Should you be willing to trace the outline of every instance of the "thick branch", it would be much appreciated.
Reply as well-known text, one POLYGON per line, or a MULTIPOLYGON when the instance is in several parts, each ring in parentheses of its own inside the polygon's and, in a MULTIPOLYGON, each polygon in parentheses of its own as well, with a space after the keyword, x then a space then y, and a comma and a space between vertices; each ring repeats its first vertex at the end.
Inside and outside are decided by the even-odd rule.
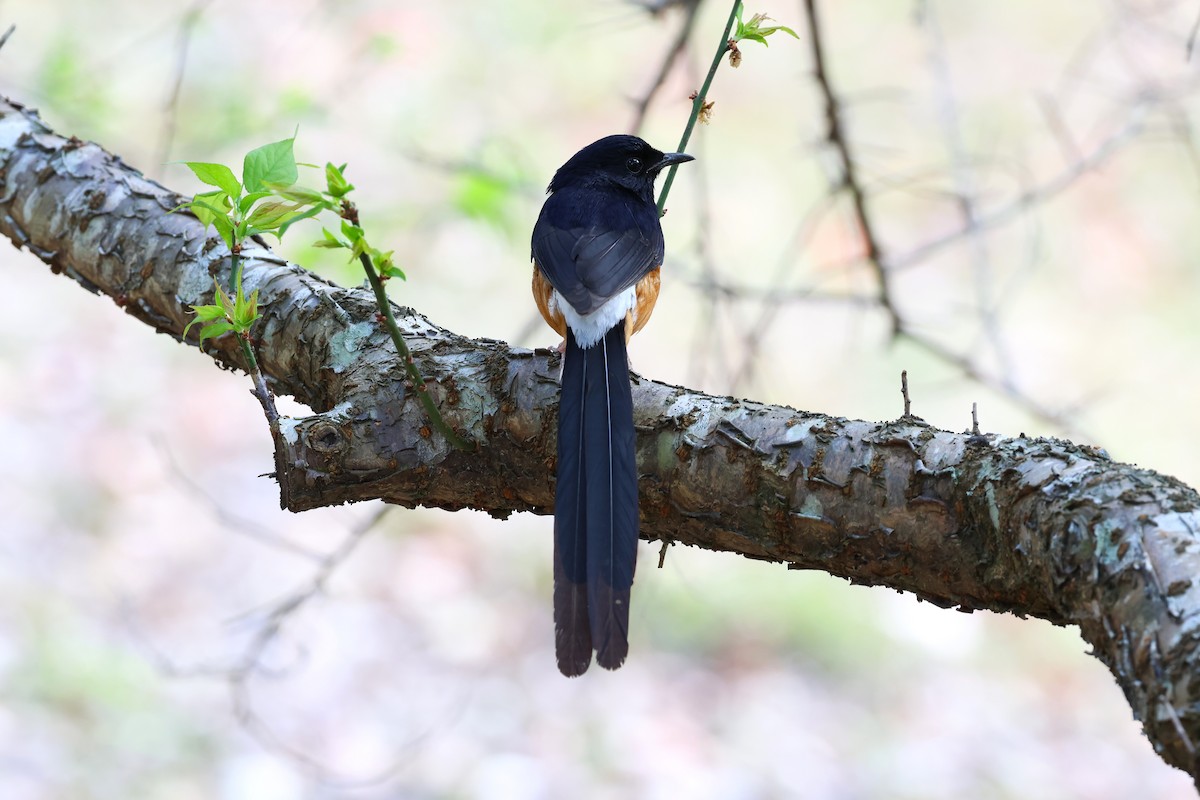
MULTIPOLYGON (((642 533, 648 538, 718 549, 907 591, 941 605, 1009 611, 1076 625, 1114 673, 1155 746, 1168 762, 1197 775, 1194 743, 1200 739, 1200 586, 1200 494, 1170 478, 1114 462, 1101 452, 1057 440, 997 439, 939 431, 910 416, 888 423, 852 421, 692 391, 634 377, 642 533)), ((396 314, 435 399, 452 425, 481 444, 477 452, 456 451, 429 429, 385 331, 377 323, 371 294, 332 285, 257 246, 243 252, 245 290, 259 289, 264 318, 257 335, 260 366, 275 391, 293 395, 315 410, 309 418, 281 420, 285 451, 277 455, 283 502, 294 511, 376 497, 404 506, 482 509, 501 517, 520 510, 547 514, 552 504, 558 356, 489 340, 469 340, 439 328, 407 308, 396 314)), ((187 306, 210 301, 214 278, 228 282, 229 253, 193 216, 169 212, 181 199, 94 145, 55 136, 29 111, 0 100, 0 233, 92 291, 111 297, 129 314, 176 338, 189 318, 187 306)), ((240 347, 228 336, 209 351, 219 362, 242 367, 240 347)))

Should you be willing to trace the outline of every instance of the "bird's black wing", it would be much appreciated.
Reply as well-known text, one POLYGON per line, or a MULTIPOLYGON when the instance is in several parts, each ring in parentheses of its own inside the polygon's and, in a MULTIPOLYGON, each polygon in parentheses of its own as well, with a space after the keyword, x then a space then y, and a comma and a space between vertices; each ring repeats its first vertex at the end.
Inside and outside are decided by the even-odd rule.
POLYGON ((533 258, 554 288, 580 314, 589 314, 612 297, 631 286, 662 263, 664 251, 663 237, 656 209, 635 199, 614 203, 581 203, 576 193, 560 192, 549 198, 533 231, 532 244, 533 258), (589 220, 580 209, 597 208, 589 220))

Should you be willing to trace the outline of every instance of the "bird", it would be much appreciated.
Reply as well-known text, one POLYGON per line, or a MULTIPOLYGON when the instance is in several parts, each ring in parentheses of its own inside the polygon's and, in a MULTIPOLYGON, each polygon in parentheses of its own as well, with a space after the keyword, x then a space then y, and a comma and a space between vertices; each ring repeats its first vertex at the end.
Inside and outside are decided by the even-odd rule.
POLYGON ((665 244, 654 192, 655 179, 664 168, 693 160, 687 153, 659 151, 637 136, 612 134, 580 149, 556 171, 547 189, 548 194, 532 232, 533 298, 544 320, 564 339, 558 427, 554 521, 554 610, 556 661, 561 673, 571 678, 584 674, 594 655, 599 666, 613 671, 623 664, 628 654, 629 603, 636 562, 639 520, 635 441, 627 348, 629 338, 647 324, 658 297, 665 244))

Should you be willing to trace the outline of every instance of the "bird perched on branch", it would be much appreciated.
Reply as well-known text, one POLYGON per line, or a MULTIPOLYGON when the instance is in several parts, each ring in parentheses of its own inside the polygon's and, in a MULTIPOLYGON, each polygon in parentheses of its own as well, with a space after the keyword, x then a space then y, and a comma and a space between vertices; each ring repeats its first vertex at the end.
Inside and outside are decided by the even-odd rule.
POLYGON ((559 419, 555 502, 554 607, 557 664, 563 675, 578 676, 587 670, 595 651, 597 663, 608 669, 617 669, 627 656, 630 594, 635 568, 639 518, 631 392, 626 345, 630 337, 646 324, 657 301, 665 243, 653 194, 655 177, 666 167, 692 160, 689 154, 659 152, 637 136, 615 135, 598 140, 576 153, 555 173, 532 236, 533 294, 541 315, 565 340, 559 419))

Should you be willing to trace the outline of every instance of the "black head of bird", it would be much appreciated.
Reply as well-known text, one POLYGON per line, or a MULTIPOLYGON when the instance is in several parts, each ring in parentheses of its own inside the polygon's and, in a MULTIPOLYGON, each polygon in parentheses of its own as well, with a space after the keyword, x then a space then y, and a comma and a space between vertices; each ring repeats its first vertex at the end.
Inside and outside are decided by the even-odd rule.
POLYGON ((632 135, 611 135, 596 141, 577 152, 557 171, 548 188, 551 193, 567 187, 619 187, 630 191, 647 201, 653 202, 654 180, 665 167, 693 160, 693 156, 683 153, 662 153, 640 138, 632 135))

